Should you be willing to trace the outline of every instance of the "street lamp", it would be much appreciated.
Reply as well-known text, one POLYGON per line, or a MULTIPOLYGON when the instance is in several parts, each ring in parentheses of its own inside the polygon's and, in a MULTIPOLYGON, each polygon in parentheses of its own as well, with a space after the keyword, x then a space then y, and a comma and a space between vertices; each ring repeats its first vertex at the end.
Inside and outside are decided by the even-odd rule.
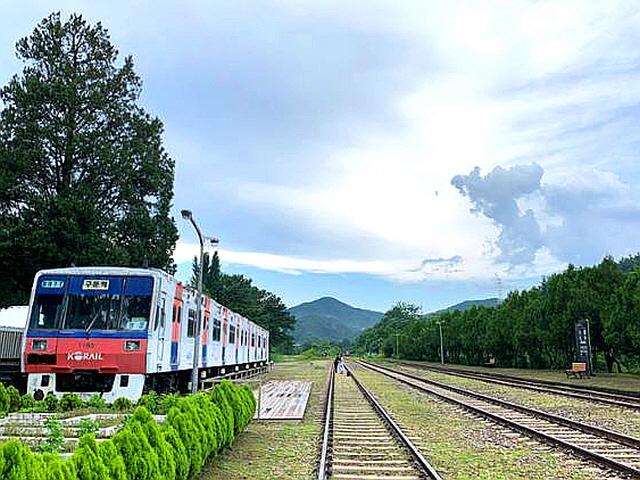
POLYGON ((443 338, 442 325, 442 321, 437 319, 436 323, 437 323, 439 327, 440 341, 440 351, 441 365, 444 365, 444 355, 443 338))
POLYGON ((198 294, 196 316, 196 321, 194 337, 193 365, 192 370, 192 394, 196 394, 199 386, 199 359, 200 347, 201 325, 201 312, 203 289, 203 270, 204 248, 205 240, 210 241, 215 244, 219 243, 218 239, 213 237, 209 238, 204 236, 202 232, 194 220, 191 210, 181 210, 181 214, 183 219, 190 221, 197 233, 200 245, 199 267, 197 289, 198 294))

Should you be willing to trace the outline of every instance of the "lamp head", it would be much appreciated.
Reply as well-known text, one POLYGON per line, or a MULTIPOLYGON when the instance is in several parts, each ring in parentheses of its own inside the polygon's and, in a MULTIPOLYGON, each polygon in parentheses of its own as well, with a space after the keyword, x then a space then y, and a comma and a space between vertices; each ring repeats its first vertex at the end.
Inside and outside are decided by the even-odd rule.
POLYGON ((219 239, 216 237, 205 237, 208 242, 213 246, 220 244, 219 243, 219 239))
POLYGON ((181 214, 183 219, 187 220, 191 220, 192 216, 192 214, 191 210, 181 210, 181 214))

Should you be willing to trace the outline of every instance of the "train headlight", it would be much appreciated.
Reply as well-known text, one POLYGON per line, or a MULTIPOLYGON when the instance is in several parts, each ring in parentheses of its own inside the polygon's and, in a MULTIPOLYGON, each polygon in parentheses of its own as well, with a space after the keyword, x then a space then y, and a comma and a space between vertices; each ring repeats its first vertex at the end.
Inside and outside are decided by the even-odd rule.
POLYGON ((140 341, 132 340, 128 340, 124 342, 124 350, 128 352, 140 350, 140 341))
POLYGON ((35 350, 46 350, 47 348, 47 340, 37 339, 39 340, 33 340, 32 343, 32 349, 35 350))

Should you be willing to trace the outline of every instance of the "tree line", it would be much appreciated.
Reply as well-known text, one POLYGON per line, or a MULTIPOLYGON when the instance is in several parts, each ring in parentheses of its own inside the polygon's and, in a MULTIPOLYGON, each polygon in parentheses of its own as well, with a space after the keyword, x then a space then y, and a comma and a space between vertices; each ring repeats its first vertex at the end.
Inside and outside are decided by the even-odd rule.
MULTIPOLYGON (((0 91, 3 107, 0 113, 0 308, 27 303, 34 276, 38 270, 58 267, 104 265, 157 268, 176 273, 172 255, 178 235, 170 210, 173 196, 175 162, 163 148, 163 122, 145 111, 139 103, 143 82, 135 72, 132 56, 127 56, 121 61, 106 29, 99 23, 92 25, 74 13, 65 22, 57 12, 40 21, 31 35, 18 41, 15 53, 25 64, 21 75, 16 75, 0 91)), ((254 286, 245 276, 220 274, 218 261, 217 272, 207 272, 207 291, 218 301, 271 331, 272 345, 282 350, 290 347, 293 322, 280 298, 272 293, 254 286)))
POLYGON ((596 365, 608 371, 637 370, 640 366, 640 254, 616 260, 607 255, 598 265, 584 267, 568 266, 564 271, 544 278, 540 284, 527 290, 513 291, 496 307, 477 306, 463 311, 450 311, 435 315, 421 315, 418 307, 401 302, 389 310, 378 324, 362 333, 356 340, 358 351, 418 360, 438 361, 440 357, 440 326, 443 333, 446 361, 470 365, 481 365, 493 358, 502 367, 565 369, 576 357, 574 330, 577 321, 589 320, 591 343, 596 365))

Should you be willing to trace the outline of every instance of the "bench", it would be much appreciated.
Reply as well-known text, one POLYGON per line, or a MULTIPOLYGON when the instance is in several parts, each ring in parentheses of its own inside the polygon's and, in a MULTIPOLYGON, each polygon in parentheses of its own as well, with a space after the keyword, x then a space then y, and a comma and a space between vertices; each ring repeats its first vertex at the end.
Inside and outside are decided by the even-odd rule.
POLYGON ((573 376, 575 378, 583 378, 588 375, 587 370, 587 364, 584 362, 573 362, 571 369, 565 370, 567 377, 573 376))
POLYGON ((485 361, 484 366, 487 367, 495 367, 496 365, 496 360, 495 358, 490 358, 486 363, 485 361))

